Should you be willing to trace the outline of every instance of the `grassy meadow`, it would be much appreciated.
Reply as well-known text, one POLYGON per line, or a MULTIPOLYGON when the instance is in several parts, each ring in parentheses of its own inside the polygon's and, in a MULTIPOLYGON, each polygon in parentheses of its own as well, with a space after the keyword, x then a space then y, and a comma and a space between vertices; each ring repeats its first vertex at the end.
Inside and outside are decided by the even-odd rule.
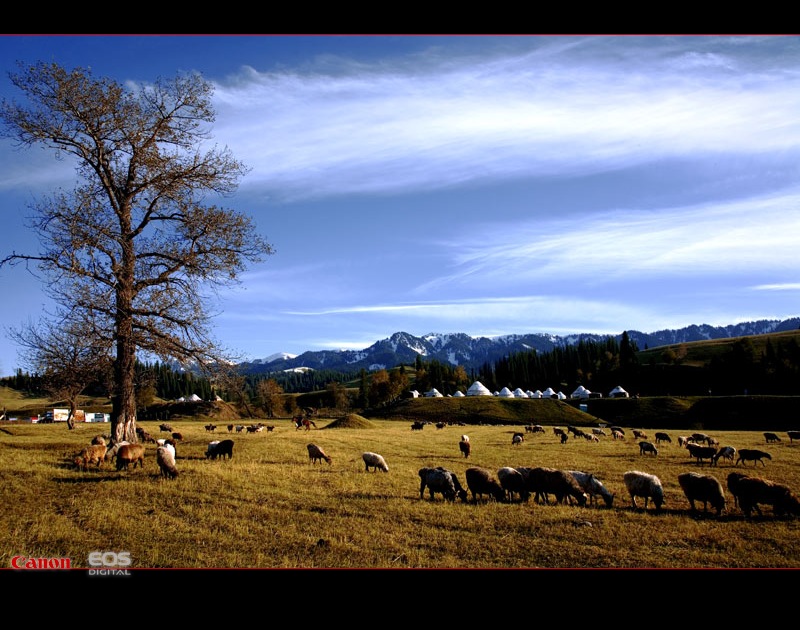
MULTIPOLYGON (((204 430, 205 420, 170 422, 184 437, 177 447, 177 480, 160 478, 153 444, 148 444, 144 467, 120 473, 109 463, 87 472, 77 471, 72 458, 97 435, 109 432, 109 424, 80 424, 71 432, 63 424, 0 423, 0 497, 5 508, 0 516, 0 567, 11 567, 11 557, 70 558, 73 568, 87 568, 90 551, 129 551, 133 568, 486 568, 800 568, 800 518, 776 518, 767 506, 763 517, 745 518, 726 489, 727 507, 722 516, 692 514, 676 479, 679 473, 692 470, 713 474, 724 484, 729 472, 743 469, 728 462, 698 466, 677 443, 678 435, 692 433, 668 428, 673 443, 659 446, 659 456, 642 456, 629 429, 624 442, 601 436, 599 444, 572 438, 562 445, 547 425, 545 434, 526 434, 522 445, 512 445, 512 434, 521 427, 508 425, 427 426, 414 432, 406 420, 366 419, 351 415, 337 420, 316 418, 317 429, 297 431, 288 419, 262 421, 276 426, 272 432, 230 434, 221 422, 214 434, 204 430), (528 503, 446 503, 441 496, 420 498, 418 468, 443 466, 456 473, 466 487, 464 472, 468 467, 544 466, 593 472, 615 496, 613 508, 528 503), (663 511, 633 509, 621 478, 632 468, 659 475, 666 492, 663 511), (232 460, 209 460, 204 457, 209 440, 229 438, 235 441, 232 460), (390 472, 365 472, 361 452, 380 452, 389 464, 390 472), (311 464, 305 447, 313 441, 332 457, 332 464, 311 464), (469 434, 473 453, 466 460, 457 448, 461 433, 469 434)), ((781 443, 767 445, 761 431, 708 431, 724 445, 765 450, 773 455, 765 468, 747 465, 747 470, 800 491, 800 443, 791 444, 784 432, 781 443)), ((167 437, 156 422, 138 423, 155 437, 167 437)))

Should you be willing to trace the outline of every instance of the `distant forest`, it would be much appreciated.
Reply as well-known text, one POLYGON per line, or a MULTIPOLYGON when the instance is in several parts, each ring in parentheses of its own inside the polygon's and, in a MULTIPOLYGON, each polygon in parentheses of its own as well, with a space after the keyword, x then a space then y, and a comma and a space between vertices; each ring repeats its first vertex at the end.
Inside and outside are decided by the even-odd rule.
MULTIPOLYGON (((797 336, 760 336, 757 344, 749 336, 731 340, 701 354, 704 342, 695 342, 641 352, 624 332, 621 341, 609 336, 604 342, 584 341, 543 353, 533 351, 516 353, 468 372, 463 367, 417 357, 415 363, 369 373, 365 370, 349 373, 321 370, 278 372, 241 377, 241 388, 234 393, 215 386, 206 378, 188 371, 178 371, 163 363, 143 363, 138 366, 140 389, 164 400, 173 400, 195 394, 207 401, 218 395, 224 400, 241 400, 242 394, 250 400, 257 401, 260 381, 272 380, 283 393, 304 393, 327 390, 359 389, 356 406, 380 404, 412 388, 422 393, 435 388, 445 396, 465 391, 477 379, 494 392, 504 388, 542 391, 549 387, 568 396, 580 385, 605 397, 615 386, 621 386, 633 396, 680 395, 800 395, 800 347, 797 336), (389 382, 386 373, 394 373, 392 385, 378 396, 370 383, 389 382)), ((20 371, 13 376, 0 379, 0 384, 34 394, 44 391, 41 377, 20 371)), ((103 395, 103 385, 95 383, 84 392, 89 395, 103 395)))

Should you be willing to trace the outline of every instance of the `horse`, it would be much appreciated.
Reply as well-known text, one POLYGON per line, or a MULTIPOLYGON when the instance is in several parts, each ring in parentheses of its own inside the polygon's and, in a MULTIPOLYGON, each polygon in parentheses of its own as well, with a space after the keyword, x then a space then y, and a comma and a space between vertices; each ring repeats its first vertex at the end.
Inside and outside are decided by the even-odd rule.
POLYGON ((295 425, 296 430, 299 430, 304 427, 306 431, 310 430, 311 426, 317 428, 316 424, 313 421, 306 417, 301 416, 297 416, 292 419, 295 425))

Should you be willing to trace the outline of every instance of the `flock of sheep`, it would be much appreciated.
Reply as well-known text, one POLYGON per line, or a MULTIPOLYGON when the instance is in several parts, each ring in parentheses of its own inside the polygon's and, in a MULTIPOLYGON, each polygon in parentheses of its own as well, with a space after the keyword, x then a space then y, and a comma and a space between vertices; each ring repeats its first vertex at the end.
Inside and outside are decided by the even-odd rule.
MULTIPOLYGON (((562 470, 545 467, 501 467, 496 472, 475 465, 465 471, 465 489, 456 473, 440 466, 419 468, 419 498, 424 499, 426 489, 432 501, 438 493, 446 500, 467 502, 470 495, 473 504, 485 499, 503 502, 527 502, 532 494, 536 503, 548 504, 552 495, 556 503, 582 506, 593 505, 601 499, 607 508, 612 508, 614 496, 594 474, 576 470, 562 470)), ((85 471, 92 465, 116 461, 116 471, 144 466, 145 442, 157 442, 156 459, 162 477, 174 479, 179 475, 176 465, 176 439, 180 440, 180 434, 172 432, 170 438, 155 440, 141 429, 137 429, 142 443, 121 442, 108 445, 104 437, 98 436, 74 458, 77 469, 85 471)), ((746 517, 750 517, 754 511, 761 515, 760 505, 769 505, 776 516, 800 516, 800 499, 789 487, 770 480, 732 471, 727 478, 727 488, 746 517)), ((679 436, 678 443, 700 464, 707 459, 712 466, 724 459, 736 464, 752 461, 765 466, 764 459, 771 459, 771 454, 755 449, 737 449, 731 446, 720 447, 714 438, 702 433, 695 433, 690 436, 679 436)), ((708 512, 709 505, 720 516, 726 507, 725 493, 721 482, 714 476, 697 472, 685 472, 678 475, 678 482, 693 512, 697 512, 699 503, 703 503, 703 511, 708 512)), ((665 504, 663 486, 658 476, 639 470, 629 470, 622 475, 633 509, 640 509, 636 499, 642 499, 645 512, 651 502, 656 512, 665 504)), ((658 456, 657 444, 673 442, 667 433, 655 433, 655 443, 649 441, 645 431, 633 430, 641 455, 658 456)), ((226 439, 210 441, 205 454, 207 459, 232 459, 234 440, 226 439)), ((390 471, 384 456, 374 452, 364 452, 361 457, 367 472, 390 471)), ((309 442, 307 450, 311 464, 325 462, 331 466, 333 460, 320 446, 309 442)), ((603 428, 588 434, 572 426, 567 431, 555 426, 554 433, 564 444, 569 432, 577 437, 605 435, 603 428)), ((471 443, 468 435, 461 435, 459 450, 466 459, 471 455, 471 443)), ((624 439, 624 428, 611 427, 613 439, 624 439)), ((780 437, 773 433, 764 433, 767 443, 780 442, 780 437)), ((522 433, 515 432, 511 444, 520 444, 524 438, 522 433)), ((527 432, 544 433, 540 425, 526 427, 527 432)), ((800 432, 789 431, 789 440, 800 439, 800 432)), ((161 430, 171 432, 173 428, 162 424, 161 430)))

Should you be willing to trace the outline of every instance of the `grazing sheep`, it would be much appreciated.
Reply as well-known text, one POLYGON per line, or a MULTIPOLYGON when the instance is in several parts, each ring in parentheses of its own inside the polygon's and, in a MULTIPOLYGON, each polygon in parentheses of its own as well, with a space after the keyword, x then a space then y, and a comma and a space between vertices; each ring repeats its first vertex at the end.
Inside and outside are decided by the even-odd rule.
POLYGON ((545 433, 545 428, 541 425, 526 425, 525 430, 526 428, 526 432, 533 433, 545 433))
POLYGON ((692 443, 687 443, 686 447, 689 452, 691 457, 696 459, 698 464, 702 464, 702 460, 708 459, 710 464, 714 464, 714 458, 717 452, 717 448, 710 446, 702 446, 692 443))
POLYGON ((160 424, 159 427, 160 431, 165 432, 171 433, 173 432, 173 428, 168 424, 160 424))
POLYGON ((217 426, 218 425, 211 424, 205 425, 206 432, 213 432, 216 430, 217 426))
POLYGON ((171 435, 172 439, 176 440, 174 441, 179 441, 183 440, 183 437, 181 433, 177 432, 173 432, 171 435))
POLYGON ((738 452, 738 456, 736 462, 737 466, 741 461, 745 465, 747 461, 754 461, 754 468, 760 462, 764 468, 766 465, 764 461, 765 458, 771 460, 772 458, 769 453, 754 449, 740 449, 738 452))
POLYGON ((663 432, 656 432, 655 435, 655 442, 657 445, 663 442, 672 443, 671 437, 667 433, 663 432))
POLYGON ((684 447, 687 445, 689 438, 686 436, 679 436, 678 439, 678 443, 680 447, 684 447))
POLYGON ((233 424, 228 424, 227 427, 227 429, 229 433, 233 432, 234 426, 233 424))
POLYGON ((478 467, 472 467, 465 470, 466 483, 472 495, 472 499, 473 503, 477 503, 479 496, 481 499, 485 495, 498 501, 504 501, 506 496, 506 492, 494 474, 489 469, 478 467))
POLYGON ((525 480, 522 474, 514 468, 510 467, 501 467, 497 472, 497 478, 501 486, 507 494, 507 498, 510 502, 514 500, 514 495, 516 495, 520 501, 527 501, 529 497, 529 492, 527 489, 525 480))
POLYGON ((634 439, 641 440, 648 440, 648 437, 645 431, 642 430, 638 430, 634 429, 633 431, 633 435, 634 439))
POLYGON ((74 459, 74 463, 79 470, 88 471, 89 464, 96 464, 96 468, 100 468, 101 464, 104 460, 107 450, 106 444, 93 444, 83 449, 74 459))
POLYGON ((565 434, 564 430, 562 428, 558 427, 553 427, 553 431, 555 436, 561 436, 565 434))
POLYGON ((748 519, 754 509, 760 516, 764 516, 758 504, 771 505, 776 516, 792 515, 800 517, 800 499, 786 486, 766 479, 755 477, 743 477, 735 483, 739 507, 748 519))
POLYGON ((468 436, 464 435, 459 443, 459 448, 464 457, 467 458, 471 455, 471 443, 469 440, 468 436), (467 438, 466 440, 463 438, 467 438))
POLYGON ((512 445, 517 445, 521 444, 524 440, 524 437, 522 433, 515 432, 512 437, 512 445))
POLYGON ((312 464, 325 460, 330 466, 332 462, 332 458, 325 453, 320 447, 310 442, 307 446, 309 457, 312 464))
POLYGON ((624 436, 625 432, 623 428, 619 426, 615 425, 611 425, 613 426, 608 427, 610 431, 615 432, 613 431, 617 431, 620 433, 624 436))
POLYGON ((108 448, 105 455, 105 460, 111 462, 114 460, 120 447, 124 445, 131 443, 123 440, 119 442, 113 443, 108 448))
POLYGON ((655 456, 659 455, 656 447, 653 443, 646 441, 640 441, 639 443, 640 451, 640 455, 645 455, 649 453, 655 456))
POLYGON ((158 446, 156 450, 156 460, 160 470, 160 475, 165 478, 171 479, 175 479, 179 473, 176 467, 174 449, 170 448, 170 444, 163 446, 158 446))
POLYGON ((748 477, 748 475, 741 473, 735 472, 731 472, 727 478, 727 487, 730 493, 733 495, 734 499, 735 506, 738 506, 738 484, 741 479, 748 477))
POLYGON ((419 430, 421 430, 420 431, 424 429, 424 423, 420 421, 416 421, 411 425, 411 429, 412 431, 419 430))
POLYGON ((139 438, 140 442, 145 443, 155 443, 156 441, 150 434, 141 427, 136 427, 136 433, 139 438))
POLYGON ((692 441, 699 444, 703 443, 708 444, 708 440, 710 439, 708 435, 704 433, 698 432, 691 435, 692 441))
POLYGON ((429 492, 431 500, 434 500, 435 493, 441 493, 446 501, 455 501, 456 497, 460 498, 465 503, 467 499, 467 493, 461 485, 456 475, 450 471, 442 467, 433 468, 423 467, 418 472, 420 479, 420 499, 423 499, 426 487, 429 492))
POLYGON ((623 440, 624 442, 625 436, 624 438, 624 433, 616 429, 612 430, 612 438, 615 440, 623 440))
POLYGON ((764 432, 763 434, 767 443, 774 443, 781 442, 781 438, 776 434, 772 432, 764 432))
POLYGON ((389 469, 388 465, 382 455, 372 452, 363 452, 362 457, 365 464, 365 471, 368 472, 372 467, 375 473, 379 469, 388 473, 389 469))
POLYGON ((589 498, 576 480, 568 471, 545 467, 537 467, 533 468, 523 467, 517 469, 524 477, 528 491, 533 493, 536 503, 549 503, 548 495, 553 494, 557 503, 565 503, 569 500, 574 500, 581 506, 585 506, 589 498))
POLYGON ((736 456, 737 452, 736 448, 732 446, 725 446, 720 448, 714 456, 713 461, 714 465, 717 465, 719 459, 726 459, 733 463, 736 456))
POLYGON ((690 503, 692 512, 696 512, 695 501, 702 501, 704 505, 704 512, 707 512, 709 502, 720 516, 725 507, 725 499, 722 484, 714 477, 710 475, 704 475, 694 472, 687 472, 678 475, 678 481, 686 496, 690 503))
POLYGON ((223 459, 227 458, 232 460, 232 454, 234 443, 234 441, 230 439, 226 439, 221 441, 217 440, 209 442, 205 456, 208 459, 216 460, 218 458, 223 459))
POLYGON ((91 445, 106 445, 106 441, 104 437, 101 435, 97 436, 95 436, 91 441, 91 445))
POLYGON ((663 487, 659 478, 655 475, 639 471, 632 470, 624 473, 623 478, 626 487, 631 497, 633 509, 639 509, 636 500, 636 496, 644 498, 644 510, 647 510, 649 500, 652 500, 654 506, 656 511, 660 511, 664 501, 663 487))
POLYGON ((237 425, 236 424, 235 429, 237 433, 240 433, 246 428, 242 425, 237 425))
POLYGON ((607 508, 611 508, 613 503, 614 494, 607 490, 600 480, 595 477, 594 474, 581 471, 569 470, 568 473, 574 477, 584 492, 588 495, 590 505, 594 504, 598 496, 603 499, 607 508))
POLYGON ((607 435, 603 428, 599 428, 595 427, 596 428, 592 428, 592 434, 599 436, 605 436, 607 435))
POLYGON ((800 440, 800 431, 787 431, 787 436, 788 436, 790 440, 790 445, 795 440, 800 440))
POLYGON ((137 464, 143 469, 145 453, 145 448, 143 444, 124 444, 118 449, 116 457, 116 471, 128 470, 130 464, 133 464, 134 471, 137 464))
POLYGON ((567 433, 562 433, 560 437, 560 442, 561 444, 565 444, 568 440, 568 436, 567 433))

